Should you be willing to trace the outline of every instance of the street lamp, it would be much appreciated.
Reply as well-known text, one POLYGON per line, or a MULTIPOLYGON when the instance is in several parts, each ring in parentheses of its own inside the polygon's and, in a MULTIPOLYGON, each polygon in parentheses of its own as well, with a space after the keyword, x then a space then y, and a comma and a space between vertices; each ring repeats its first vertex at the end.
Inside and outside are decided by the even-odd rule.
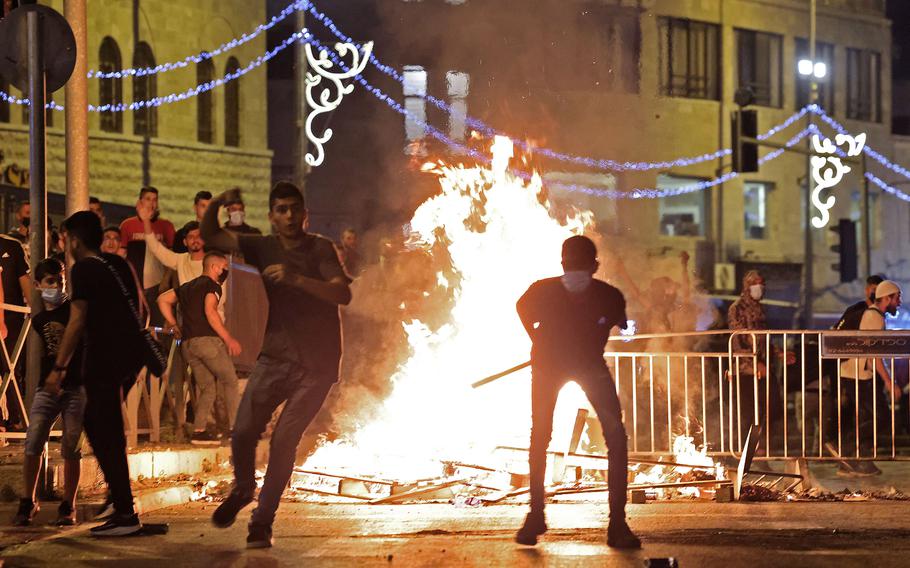
POLYGON ((813 77, 817 79, 824 79, 827 74, 827 68, 826 63, 819 61, 814 61, 810 59, 802 59, 798 61, 797 68, 800 75, 806 77, 813 77))

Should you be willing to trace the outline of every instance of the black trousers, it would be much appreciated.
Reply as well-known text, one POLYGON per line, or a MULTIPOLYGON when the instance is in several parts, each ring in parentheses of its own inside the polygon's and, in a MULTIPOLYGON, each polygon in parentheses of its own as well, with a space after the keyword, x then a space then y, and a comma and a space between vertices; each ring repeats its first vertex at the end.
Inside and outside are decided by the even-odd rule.
MULTIPOLYGON (((875 433, 877 422, 879 438, 890 437, 890 409, 882 389, 883 385, 881 377, 877 374, 871 379, 859 381, 841 377, 841 398, 840 427, 841 455, 846 458, 855 457, 857 453, 857 437, 859 442, 859 457, 871 457, 876 444, 875 433)), ((836 437, 832 441, 835 445, 839 442, 836 437)))
POLYGON ((546 452, 551 439, 554 410, 559 391, 570 380, 574 380, 581 386, 594 409, 601 424, 608 451, 608 474, 610 519, 624 519, 627 496, 627 471, 628 467, 627 436, 622 421, 622 414, 614 383, 606 364, 569 372, 544 370, 538 366, 532 366, 532 423, 529 453, 531 512, 542 513, 545 505, 544 485, 547 459, 546 452))
MULTIPOLYGON (((779 382, 773 375, 756 381, 753 375, 742 373, 739 378, 739 386, 734 403, 739 405, 739 419, 741 443, 744 444, 750 427, 754 424, 760 424, 762 433, 758 446, 760 455, 782 455, 784 446, 783 440, 784 434, 783 429, 784 403, 779 382), (758 415, 755 414, 756 389, 757 389, 758 415), (770 442, 770 448, 766 448, 767 442, 770 442)), ((737 412, 735 406, 732 411, 737 412)))
MULTIPOLYGON (((123 418, 121 410, 120 381, 106 382, 86 385, 86 403, 84 421, 85 432, 104 475, 115 510, 118 514, 130 515, 134 512, 127 457, 123 418)), ((124 398, 130 387, 126 387, 123 393, 124 398)))

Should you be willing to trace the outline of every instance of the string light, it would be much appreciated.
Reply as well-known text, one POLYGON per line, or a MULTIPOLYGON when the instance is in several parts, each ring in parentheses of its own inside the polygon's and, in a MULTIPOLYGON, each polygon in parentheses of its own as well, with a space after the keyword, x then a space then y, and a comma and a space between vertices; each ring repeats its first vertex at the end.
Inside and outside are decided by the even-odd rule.
POLYGON ((299 0, 288 5, 277 15, 273 17, 267 22, 258 26, 251 33, 245 33, 239 37, 224 43, 214 50, 201 52, 197 54, 190 55, 179 61, 163 63, 150 68, 132 68, 106 72, 91 69, 87 74, 89 79, 96 78, 104 79, 129 77, 133 76, 138 77, 158 74, 181 68, 207 60, 232 50, 253 40, 287 18, 290 15, 307 8, 310 4, 309 0, 299 0))
POLYGON ((870 172, 866 172, 865 175, 866 179, 878 186, 884 191, 906 202, 910 202, 910 195, 909 195, 901 190, 888 184, 870 172))

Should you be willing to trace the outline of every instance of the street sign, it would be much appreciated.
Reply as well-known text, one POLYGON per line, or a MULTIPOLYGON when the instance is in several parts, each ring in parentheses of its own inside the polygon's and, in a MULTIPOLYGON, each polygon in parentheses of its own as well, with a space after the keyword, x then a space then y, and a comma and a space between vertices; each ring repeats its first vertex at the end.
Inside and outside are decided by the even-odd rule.
POLYGON ((896 331, 894 332, 880 332, 826 333, 822 335, 822 357, 905 357, 910 356, 910 333, 896 331))
POLYGON ((39 13, 42 57, 44 62, 46 93, 51 93, 63 87, 70 77, 75 66, 76 48, 73 32, 63 15, 46 6, 34 4, 20 6, 0 21, 0 75, 23 92, 28 92, 27 45, 27 30, 26 21, 28 12, 35 12, 39 13))
POLYGON ((714 280, 714 288, 718 291, 732 291, 736 289, 735 264, 729 263, 717 263, 713 266, 715 267, 714 280))

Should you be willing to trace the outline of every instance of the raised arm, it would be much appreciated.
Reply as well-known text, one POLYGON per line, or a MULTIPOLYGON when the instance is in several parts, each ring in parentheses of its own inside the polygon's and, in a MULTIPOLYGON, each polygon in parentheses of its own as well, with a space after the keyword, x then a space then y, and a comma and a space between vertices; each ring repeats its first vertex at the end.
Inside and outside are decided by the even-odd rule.
POLYGON ((166 247, 157 239, 152 228, 151 219, 153 212, 151 208, 140 204, 136 211, 143 224, 146 245, 148 250, 166 267, 176 270, 179 262, 179 255, 166 247))
POLYGON ((686 251, 682 251, 679 256, 681 263, 682 300, 686 303, 688 303, 691 297, 691 283, 689 271, 689 264, 690 256, 686 251))
POLYGON ((240 252, 239 240, 236 234, 221 228, 219 220, 219 213, 222 206, 229 201, 240 200, 240 190, 233 189, 223 193, 212 199, 203 217, 201 224, 201 232, 203 239, 207 245, 227 253, 235 253, 240 252))

